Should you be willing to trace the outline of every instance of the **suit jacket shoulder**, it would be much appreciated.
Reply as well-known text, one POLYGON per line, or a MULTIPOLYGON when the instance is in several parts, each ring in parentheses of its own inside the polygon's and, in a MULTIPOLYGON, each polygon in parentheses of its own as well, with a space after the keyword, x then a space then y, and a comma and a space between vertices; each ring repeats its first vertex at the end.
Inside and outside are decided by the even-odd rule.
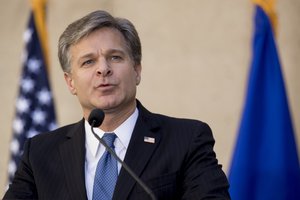
POLYGON ((30 139, 25 143, 23 155, 12 183, 9 188, 3 199, 86 199, 85 183, 84 176, 85 143, 84 120, 81 120, 80 122, 66 126, 50 132, 40 134, 30 139))
MULTIPOLYGON (((152 113, 147 110, 138 102, 139 116, 125 157, 125 161, 133 170, 152 190, 158 199, 204 199, 208 198, 215 199, 229 199, 228 188, 228 183, 225 175, 217 161, 216 156, 213 150, 214 140, 211 130, 207 124, 203 122, 195 120, 175 118, 159 114, 152 113)), ((114 199, 148 199, 147 195, 140 187, 135 185, 135 181, 123 170, 121 170, 117 183, 115 191, 114 199)))

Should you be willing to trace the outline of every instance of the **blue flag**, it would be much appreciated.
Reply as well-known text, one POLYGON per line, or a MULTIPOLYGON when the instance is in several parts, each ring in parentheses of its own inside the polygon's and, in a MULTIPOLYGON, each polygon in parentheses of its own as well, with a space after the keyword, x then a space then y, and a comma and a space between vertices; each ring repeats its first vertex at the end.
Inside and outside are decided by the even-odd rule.
POLYGON ((261 7, 257 4, 255 16, 255 34, 253 40, 253 58, 250 72, 245 105, 237 140, 236 146, 234 152, 229 177, 230 185, 230 193, 233 200, 300 200, 300 171, 296 145, 293 130, 284 83, 272 28, 269 17, 261 7))
POLYGON ((26 48, 23 54, 23 67, 19 87, 19 93, 16 102, 16 111, 15 118, 13 122, 13 134, 11 144, 10 146, 11 158, 9 162, 8 170, 9 182, 11 182, 15 172, 23 150, 23 146, 26 139, 42 132, 53 130, 56 126, 56 120, 53 99, 49 84, 44 55, 42 49, 40 40, 38 36, 37 27, 35 23, 33 11, 32 11, 27 29, 24 34, 24 40, 26 48))

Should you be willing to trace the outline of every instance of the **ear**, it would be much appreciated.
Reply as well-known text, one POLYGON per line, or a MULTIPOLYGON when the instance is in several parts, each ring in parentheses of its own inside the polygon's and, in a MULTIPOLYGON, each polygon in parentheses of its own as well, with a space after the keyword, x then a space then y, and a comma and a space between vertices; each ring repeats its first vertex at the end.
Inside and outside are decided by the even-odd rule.
POLYGON ((72 74, 70 73, 65 72, 64 75, 65 80, 69 90, 71 93, 71 94, 75 95, 77 94, 76 89, 74 83, 74 81, 72 77, 72 74))
POLYGON ((140 85, 139 84, 141 80, 141 72, 142 68, 141 64, 137 64, 139 65, 135 65, 134 69, 136 73, 136 85, 140 85))

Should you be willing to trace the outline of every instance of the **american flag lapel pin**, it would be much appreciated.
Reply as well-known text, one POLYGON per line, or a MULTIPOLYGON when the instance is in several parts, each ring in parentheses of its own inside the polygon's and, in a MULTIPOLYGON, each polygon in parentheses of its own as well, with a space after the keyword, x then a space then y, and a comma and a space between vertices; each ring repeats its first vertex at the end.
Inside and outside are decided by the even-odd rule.
POLYGON ((144 142, 154 144, 155 142, 155 138, 151 137, 149 137, 145 136, 144 138, 144 142))

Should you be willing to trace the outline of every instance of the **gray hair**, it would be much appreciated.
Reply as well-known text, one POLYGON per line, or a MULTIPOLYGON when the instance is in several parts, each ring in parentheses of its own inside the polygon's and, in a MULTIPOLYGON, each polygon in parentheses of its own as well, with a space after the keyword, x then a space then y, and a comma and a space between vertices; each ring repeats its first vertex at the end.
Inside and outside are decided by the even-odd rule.
POLYGON ((126 45, 130 56, 134 62, 135 66, 141 64, 141 57, 142 57, 140 40, 137 32, 133 24, 129 20, 122 18, 118 18, 114 17, 105 11, 98 10, 91 13, 87 15, 82 18, 77 20, 69 25, 59 38, 58 51, 58 55, 61 66, 63 71, 69 73, 71 70, 71 62, 70 47, 75 44, 79 42, 83 37, 85 37, 94 31, 105 27, 114 28, 122 34, 125 39, 126 45))

